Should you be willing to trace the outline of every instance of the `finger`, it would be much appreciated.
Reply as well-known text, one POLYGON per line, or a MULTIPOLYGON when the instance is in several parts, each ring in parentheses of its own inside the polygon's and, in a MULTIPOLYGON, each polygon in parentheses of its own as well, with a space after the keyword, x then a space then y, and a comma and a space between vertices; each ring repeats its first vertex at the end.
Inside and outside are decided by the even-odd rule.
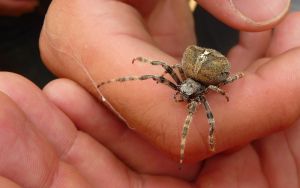
POLYGON ((67 152, 65 148, 61 148, 71 145, 66 141, 71 139, 63 137, 69 137, 68 132, 60 132, 62 131, 68 131, 68 128, 63 128, 69 122, 60 119, 63 114, 57 113, 58 110, 47 101, 39 89, 31 83, 20 76, 10 73, 0 73, 0 90, 7 94, 1 99, 1 125, 3 126, 0 130, 5 132, 2 134, 1 147, 5 147, 0 151, 7 151, 5 155, 1 155, 6 159, 1 159, 1 174, 15 181, 24 187, 38 187, 48 185, 56 185, 53 187, 64 187, 70 185, 74 185, 71 187, 88 187, 86 182, 72 166, 59 161, 58 156, 67 152), (7 97, 8 94, 14 101, 7 97), (40 123, 44 124, 34 124, 31 122, 40 123), (57 151, 53 150, 54 147, 57 151), (52 146, 49 141, 53 144, 52 146))
POLYGON ((72 169, 73 173, 70 173, 70 168, 67 168, 68 164, 60 163, 54 151, 50 145, 35 129, 33 124, 10 98, 1 92, 0 93, 0 99, 1 103, 0 114, 0 130, 1 134, 0 145, 0 149, 2 154, 0 158, 0 174, 23 187, 39 187, 43 186, 48 187, 52 185, 65 186, 70 184, 70 182, 75 183, 75 187, 87 186, 83 179, 78 177, 75 169, 72 169))
POLYGON ((31 187, 43 184, 49 185, 50 181, 46 176, 52 176, 51 171, 52 173, 57 166, 57 159, 49 144, 39 135, 34 131, 31 123, 22 112, 10 98, 1 92, 0 95, 1 104, 0 113, 0 121, 1 141, 0 139, 2 153, 1 158, 1 175, 17 183, 26 187, 31 187), (32 170, 32 174, 25 174, 32 170), (48 160, 42 159, 47 156, 48 160))
POLYGON ((271 56, 276 56, 286 51, 296 47, 300 46, 300 14, 299 12, 295 12, 290 14, 279 24, 279 25, 275 27, 270 45, 267 52, 267 55, 273 57, 271 56))
POLYGON ((8 95, 13 100, 17 103, 20 109, 22 109, 30 121, 36 126, 37 130, 43 134, 52 145, 55 149, 59 156, 63 155, 72 145, 77 134, 77 131, 74 125, 59 109, 49 102, 45 96, 38 87, 21 76, 11 73, 0 73, 0 89, 8 95), (10 80, 9 85, 7 80, 10 80))
POLYGON ((73 82, 66 80, 56 80, 47 85, 44 89, 44 91, 50 99, 72 119, 78 128, 92 136, 102 143, 121 159, 125 163, 138 172, 150 174, 161 174, 189 179, 193 179, 198 171, 198 166, 186 166, 182 171, 178 171, 178 165, 177 161, 170 160, 168 156, 156 149, 133 131, 127 128, 125 124, 118 119, 110 110, 101 105, 88 93, 73 82), (76 108, 74 108, 74 104, 78 104, 76 108), (69 96, 66 98, 62 96, 69 96))
MULTIPOLYGON (((25 157, 28 155, 25 151, 29 151, 31 162, 36 165, 42 165, 38 164, 44 162, 49 169, 42 168, 44 172, 36 171, 50 179, 40 179, 48 182, 38 182, 35 184, 47 183, 57 185, 53 187, 64 187, 71 183, 76 183, 76 187, 88 187, 92 185, 95 187, 101 185, 108 185, 111 180, 111 173, 117 179, 116 184, 127 183, 129 171, 112 153, 85 134, 74 131, 74 125, 54 106, 50 103, 40 90, 31 83, 23 78, 9 73, 4 73, 0 75, 0 86, 1 90, 6 92, 20 107, 25 114, 33 121, 40 124, 35 124, 25 129, 30 133, 23 133, 22 129, 18 131, 25 135, 17 135, 10 139, 11 142, 18 137, 25 139, 24 143, 31 143, 29 148, 23 148, 25 157), (37 138, 31 136, 32 132, 35 128, 41 131, 42 135, 35 133, 42 138, 46 138, 51 142, 52 146, 44 139, 41 141, 37 138), (21 90, 23 92, 11 92, 21 90), (60 162, 58 156, 64 162, 60 162), (30 152, 32 149, 36 152, 30 152), (57 153, 52 149, 55 148, 57 153)), ((3 118, 4 116, 10 120, 16 120, 20 119, 17 123, 24 123, 25 115, 22 119, 11 116, 15 114, 11 110, 7 112, 7 108, 4 107, 5 112, 12 115, 1 114, 1 125, 5 125, 4 122, 8 120, 3 118)), ((30 172, 31 169, 26 170, 14 164, 16 168, 23 172, 30 172)), ((32 168, 35 166, 29 164, 23 164, 23 160, 20 160, 19 163, 32 168)), ((3 164, 12 166, 11 162, 4 161, 3 164)), ((22 152, 17 150, 15 155, 21 156, 17 152, 22 152)), ((29 177, 22 176, 24 179, 29 177)), ((11 157, 12 159, 19 160, 18 159, 11 157)), ((8 143, 4 141, 0 143, 8 143)))
POLYGON ((267 30, 269 31, 257 32, 240 32, 240 35, 238 44, 231 49, 228 54, 228 58, 232 65, 232 72, 235 72, 243 70, 247 68, 251 63, 264 56, 269 45, 271 37, 271 30, 267 30))
POLYGON ((257 1, 249 0, 245 1, 237 0, 231 0, 227 1, 219 0, 210 1, 202 0, 197 0, 201 6, 202 6, 217 18, 230 26, 235 28, 239 30, 252 31, 259 31, 269 29, 271 28, 279 22, 287 12, 290 4, 290 0, 275 0, 277 1, 269 0, 257 1))
MULTIPOLYGON (((222 114, 219 121, 221 122, 226 121, 225 125, 220 125, 219 131, 227 137, 227 139, 222 136, 224 138, 220 142, 224 143, 230 140, 234 142, 233 135, 238 134, 236 142, 245 143, 247 142, 246 136, 248 137, 248 141, 261 137, 266 134, 286 128, 298 119, 300 111, 300 105, 296 98, 299 95, 300 89, 296 83, 298 78, 297 77, 300 67, 297 59, 299 58, 299 49, 294 50, 286 53, 273 60, 268 60, 264 65, 260 67, 253 73, 246 72, 246 76, 243 81, 231 85, 230 88, 235 87, 234 91, 230 91, 232 100, 230 102, 239 98, 234 104, 232 103, 226 105, 227 110, 232 112, 227 114, 227 118, 222 114), (236 119, 238 119, 239 123, 235 123, 229 120, 230 116, 241 117, 236 119), (284 98, 284 100, 276 100, 279 98, 284 98), (239 96, 234 96, 234 95, 239 92, 239 96), (236 106, 231 109, 232 105, 236 106), (285 63, 288 61, 288 65, 285 63), (257 94, 256 91, 260 91, 257 94), (290 91, 294 93, 286 92, 290 91)), ((220 110, 219 113, 223 113, 220 110)))

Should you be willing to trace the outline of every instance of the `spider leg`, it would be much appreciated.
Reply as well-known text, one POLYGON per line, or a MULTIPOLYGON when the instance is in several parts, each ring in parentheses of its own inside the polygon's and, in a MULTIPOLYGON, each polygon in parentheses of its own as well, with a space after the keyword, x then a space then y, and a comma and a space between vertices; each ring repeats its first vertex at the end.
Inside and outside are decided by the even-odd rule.
POLYGON ((196 101, 191 101, 188 106, 188 114, 185 120, 184 125, 182 131, 180 147, 180 164, 179 168, 181 168, 183 163, 185 147, 187 134, 188 134, 189 127, 193 118, 194 113, 196 112, 196 108, 198 104, 198 102, 196 101))
POLYGON ((130 76, 118 78, 113 79, 102 82, 98 85, 97 84, 97 88, 99 88, 106 84, 112 83, 115 82, 123 82, 127 81, 142 80, 152 79, 158 82, 168 86, 175 90, 177 90, 177 86, 173 83, 165 78, 161 76, 155 75, 143 75, 141 76, 130 76))
MULTIPOLYGON (((182 65, 183 64, 178 64, 180 63, 172 65, 171 66, 172 70, 173 69, 177 68, 179 72, 181 79, 182 80, 186 80, 186 77, 183 70, 182 65)), ((161 75, 163 76, 168 72, 166 71, 161 75)))
POLYGON ((184 102, 184 100, 181 94, 180 96, 179 93, 180 95, 180 93, 178 90, 173 96, 174 101, 177 102, 184 102), (180 98, 176 97, 178 96, 179 94, 179 96, 180 98))
POLYGON ((132 64, 133 63, 136 61, 137 61, 150 64, 153 65, 160 65, 165 69, 165 73, 166 71, 174 80, 178 85, 182 82, 181 81, 176 73, 171 66, 163 62, 159 61, 151 61, 145 58, 141 57, 137 57, 132 60, 132 64))
POLYGON ((236 80, 241 78, 245 75, 244 74, 243 72, 239 72, 233 75, 228 77, 224 83, 224 85, 230 83, 231 83, 236 80))
POLYGON ((208 120, 208 122, 210 126, 209 131, 209 135, 208 139, 209 147, 210 151, 215 151, 215 144, 216 146, 215 139, 215 122, 214 117, 211 111, 210 106, 208 102, 205 97, 202 96, 200 99, 203 104, 205 108, 208 120))
POLYGON ((225 91, 218 87, 214 85, 209 85, 208 88, 209 89, 214 91, 222 95, 226 98, 227 102, 229 101, 229 97, 227 96, 225 91))

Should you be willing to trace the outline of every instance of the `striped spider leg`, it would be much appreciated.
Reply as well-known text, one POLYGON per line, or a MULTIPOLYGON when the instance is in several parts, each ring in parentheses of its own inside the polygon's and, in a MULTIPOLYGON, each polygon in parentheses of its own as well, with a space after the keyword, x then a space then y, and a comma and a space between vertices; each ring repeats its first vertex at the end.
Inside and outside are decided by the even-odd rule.
POLYGON ((182 133, 180 145, 180 154, 179 169, 181 169, 183 164, 185 148, 186 143, 186 139, 189 129, 191 123, 193 118, 194 113, 196 112, 196 108, 198 104, 198 102, 196 101, 191 101, 188 105, 188 114, 184 122, 183 128, 182 129, 182 133))
MULTIPOLYGON (((183 70, 182 64, 178 63, 178 64, 171 65, 172 70, 173 69, 177 69, 180 75, 182 80, 186 80, 186 77, 183 70)), ((163 76, 168 73, 167 69, 162 75, 163 76)))
POLYGON ((174 71, 172 67, 167 64, 163 62, 159 61, 151 61, 145 58, 141 57, 137 57, 132 60, 132 63, 136 63, 134 62, 137 61, 150 64, 153 65, 161 65, 170 75, 176 83, 177 84, 175 84, 162 76, 156 75, 149 75, 133 76, 129 76, 117 78, 102 82, 98 85, 97 84, 97 88, 99 88, 104 85, 107 84, 115 82, 121 82, 139 80, 143 80, 152 79, 156 81, 157 83, 161 83, 166 85, 170 87, 175 90, 178 90, 177 85, 180 85, 182 81, 181 81, 178 76, 174 71))
POLYGON ((195 114, 197 106, 202 103, 206 112, 207 117, 209 125, 210 125, 209 131, 209 135, 208 139, 209 147, 210 151, 215 151, 215 126, 215 122, 214 117, 209 104, 205 97, 202 95, 203 96, 199 96, 196 100, 192 100, 188 105, 188 114, 184 122, 183 128, 182 130, 182 134, 180 146, 180 158, 179 169, 181 169, 183 164, 185 148, 186 143, 186 139, 191 122, 192 122, 193 116, 195 114))
MULTIPOLYGON (((152 61, 147 59, 143 57, 137 57, 132 60, 132 64, 133 63, 136 61, 149 64, 154 65, 159 65, 163 67, 165 69, 165 73, 168 73, 178 85, 181 84, 182 80, 179 77, 174 70, 174 67, 167 64, 161 61, 152 61)), ((161 75, 162 77, 165 75, 161 75)))
POLYGON ((243 77, 244 77, 245 74, 243 72, 239 72, 233 75, 229 76, 223 84, 225 85, 226 84, 231 83, 243 77))
POLYGON ((177 86, 175 84, 163 77, 158 75, 143 75, 139 76, 127 76, 113 79, 102 82, 96 86, 99 88, 106 84, 112 83, 115 82, 123 82, 127 81, 142 80, 153 79, 153 80, 168 86, 173 89, 176 90, 177 90, 177 86))

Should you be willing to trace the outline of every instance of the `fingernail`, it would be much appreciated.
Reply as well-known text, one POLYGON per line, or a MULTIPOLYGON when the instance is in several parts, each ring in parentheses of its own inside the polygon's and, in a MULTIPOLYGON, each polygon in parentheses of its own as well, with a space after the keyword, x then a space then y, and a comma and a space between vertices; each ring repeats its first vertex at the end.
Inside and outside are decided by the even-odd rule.
POLYGON ((250 21, 259 23, 264 22, 272 22, 272 21, 280 19, 288 10, 290 5, 290 0, 231 0, 232 5, 233 5, 238 12, 240 12, 241 16, 250 21))

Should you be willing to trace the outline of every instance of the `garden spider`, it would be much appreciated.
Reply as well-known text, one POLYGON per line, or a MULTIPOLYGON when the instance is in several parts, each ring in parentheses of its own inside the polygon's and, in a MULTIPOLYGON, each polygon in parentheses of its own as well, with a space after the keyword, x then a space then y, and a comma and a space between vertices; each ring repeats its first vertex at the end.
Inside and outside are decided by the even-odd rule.
POLYGON ((200 103, 204 106, 210 127, 209 129, 208 140, 209 148, 211 151, 215 151, 215 121, 209 104, 204 95, 210 90, 214 91, 224 96, 229 102, 229 99, 224 90, 218 87, 230 83, 244 76, 242 72, 237 73, 232 76, 229 76, 230 64, 226 57, 219 52, 213 49, 204 48, 193 45, 186 48, 182 58, 181 64, 169 65, 160 61, 151 61, 142 57, 133 58, 132 64, 137 61, 154 65, 160 65, 166 71, 161 75, 152 75, 130 76, 113 79, 102 82, 97 86, 99 88, 106 84, 114 82, 122 82, 136 80, 143 80, 152 79, 159 83, 164 84, 176 91, 174 95, 174 100, 177 102, 188 102, 188 114, 184 122, 181 138, 180 149, 180 167, 183 163, 187 135, 194 113, 196 112, 196 108, 200 103), (168 80, 163 75, 168 74, 172 77, 173 81, 168 80), (174 69, 178 70, 177 74, 174 69))

